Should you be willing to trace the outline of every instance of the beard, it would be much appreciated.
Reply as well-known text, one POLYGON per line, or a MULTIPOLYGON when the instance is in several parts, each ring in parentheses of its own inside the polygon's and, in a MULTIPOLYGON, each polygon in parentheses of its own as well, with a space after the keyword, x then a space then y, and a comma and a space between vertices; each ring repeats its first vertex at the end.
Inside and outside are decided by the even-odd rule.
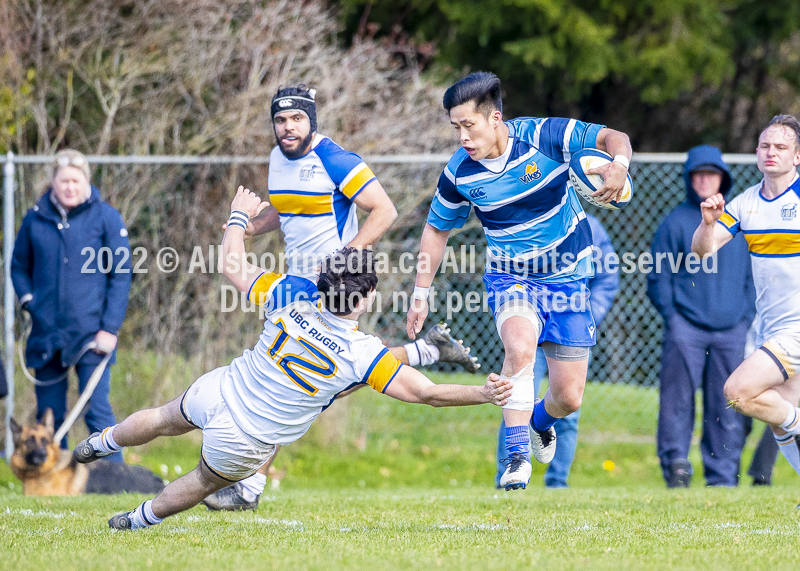
POLYGON ((279 148, 286 158, 295 159, 302 157, 310 150, 310 148, 314 133, 310 132, 305 138, 301 139, 299 145, 293 150, 287 150, 281 142, 280 138, 275 133, 279 148))

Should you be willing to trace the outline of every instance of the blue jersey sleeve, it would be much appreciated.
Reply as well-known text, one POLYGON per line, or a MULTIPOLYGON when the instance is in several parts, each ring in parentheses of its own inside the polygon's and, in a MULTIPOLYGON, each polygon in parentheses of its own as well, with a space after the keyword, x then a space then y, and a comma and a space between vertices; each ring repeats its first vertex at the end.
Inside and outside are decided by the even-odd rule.
POLYGON ((347 151, 326 137, 314 150, 317 154, 335 185, 337 189, 349 199, 353 199, 371 182, 377 179, 375 175, 357 154, 347 151))
POLYGON ((440 176, 427 220, 428 224, 441 231, 447 231, 463 227, 469 216, 471 209, 471 203, 456 190, 455 178, 448 165, 440 176))
POLYGON ((606 126, 570 119, 553 117, 541 119, 524 119, 516 121, 518 136, 535 147, 542 153, 559 162, 568 163, 573 153, 584 148, 596 148, 598 132, 606 126))
POLYGON ((298 276, 285 275, 268 272, 264 272, 252 284, 248 293, 248 300, 266 308, 270 312, 280 309, 296 301, 315 301, 318 296, 317 286, 309 280, 298 276))

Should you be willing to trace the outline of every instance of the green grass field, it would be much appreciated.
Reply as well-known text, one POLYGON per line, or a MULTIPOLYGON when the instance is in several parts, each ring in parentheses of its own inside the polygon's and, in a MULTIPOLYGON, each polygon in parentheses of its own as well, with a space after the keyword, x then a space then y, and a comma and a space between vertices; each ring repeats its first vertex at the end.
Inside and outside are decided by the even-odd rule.
MULTIPOLYGON (((5 465, 0 465, 0 569, 169 569, 194 567, 220 569, 505 569, 517 564, 569 568, 700 568, 739 569, 796 567, 799 558, 790 538, 800 533, 800 513, 794 507, 800 497, 796 474, 779 458, 773 488, 704 489, 698 453, 691 457, 697 471, 693 488, 679 492, 664 490, 655 453, 656 391, 622 386, 589 384, 581 421, 581 438, 568 490, 545 490, 542 485, 543 466, 538 468, 527 491, 507 493, 493 490, 494 447, 499 411, 492 406, 446 409, 407 405, 364 389, 337 403, 323 414, 305 438, 281 451, 275 466, 286 474, 278 489, 268 489, 256 513, 216 514, 199 507, 144 532, 121 534, 107 532, 106 521, 112 514, 134 507, 145 498, 137 496, 58 498, 26 498, 5 465)), ((125 451, 129 462, 141 463, 171 479, 191 469, 198 461, 199 437, 191 435, 125 451)), ((436 375, 436 382, 480 382, 480 378, 466 375, 436 375)), ((145 397, 128 396, 119 409, 127 412, 145 397)), ((186 380, 172 380, 162 392, 169 396, 186 380)), ((743 458, 746 467, 753 450, 748 447, 743 458)), ((146 395, 150 389, 137 385, 137 394, 146 395)))
POLYGON ((255 513, 217 514, 198 507, 143 532, 112 533, 103 528, 109 515, 132 507, 143 498, 133 496, 29 499, 10 494, 0 495, 1 568, 18 570, 65 569, 410 569, 512 569, 536 567, 570 569, 795 569, 800 559, 792 538, 798 536, 800 517, 794 508, 795 490, 787 487, 752 490, 694 489, 678 493, 638 486, 557 491, 534 489, 514 494, 497 492, 483 486, 470 489, 332 490, 283 490, 269 494, 255 513))

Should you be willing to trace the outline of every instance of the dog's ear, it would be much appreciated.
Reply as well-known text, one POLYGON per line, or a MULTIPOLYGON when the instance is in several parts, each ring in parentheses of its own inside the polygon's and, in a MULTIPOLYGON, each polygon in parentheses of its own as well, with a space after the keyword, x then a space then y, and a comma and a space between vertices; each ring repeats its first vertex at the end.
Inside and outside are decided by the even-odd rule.
POLYGON ((55 434, 54 425, 54 415, 52 409, 47 408, 44 413, 40 422, 51 434, 55 434))
POLYGON ((13 441, 15 449, 17 447, 21 439, 22 431, 22 427, 17 423, 13 417, 10 420, 10 427, 13 441))

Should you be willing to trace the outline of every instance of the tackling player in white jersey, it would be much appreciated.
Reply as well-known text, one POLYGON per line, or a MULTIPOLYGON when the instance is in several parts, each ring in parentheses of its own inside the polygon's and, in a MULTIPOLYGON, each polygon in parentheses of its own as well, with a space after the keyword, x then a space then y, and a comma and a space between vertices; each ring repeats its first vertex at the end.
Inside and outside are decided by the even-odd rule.
POLYGON ((441 406, 504 404, 511 393, 510 384, 492 373, 483 386, 436 385, 415 369, 400 364, 377 337, 359 332, 357 318, 367 311, 375 297, 378 279, 367 251, 347 247, 324 262, 318 285, 304 278, 267 273, 246 261, 243 239, 247 221, 267 206, 254 193, 240 187, 232 204, 232 212, 223 240, 223 274, 253 301, 266 307, 269 316, 256 346, 225 367, 220 367, 199 378, 182 396, 161 407, 137 412, 122 422, 88 438, 75 447, 74 456, 81 463, 92 462, 128 446, 141 445, 160 436, 173 436, 199 429, 203 432, 202 460, 194 470, 169 484, 159 496, 109 520, 112 530, 141 529, 161 522, 164 518, 193 507, 211 493, 251 475, 272 457, 276 445, 293 443, 305 433, 319 414, 344 392, 362 383, 401 401, 441 406))
POLYGON ((724 387, 726 398, 742 413, 765 422, 771 426, 782 453, 800 475, 800 410, 796 406, 800 397, 800 216, 800 179, 796 170, 800 162, 800 122, 792 115, 778 115, 761 132, 756 152, 758 168, 764 175, 762 182, 746 190, 727 205, 720 193, 701 203, 703 221, 695 232, 692 245, 694 252, 702 256, 716 252, 741 231, 748 242, 756 291, 758 350, 752 353, 729 377, 724 387))
MULTIPOLYGON (((316 282, 319 263, 328 256, 346 246, 366 248, 375 244, 397 217, 396 209, 372 171, 357 154, 347 151, 327 137, 317 132, 316 91, 303 85, 279 88, 272 100, 270 111, 277 144, 270 153, 268 182, 270 207, 248 223, 246 236, 258 235, 280 229, 285 236, 288 274, 303 277, 316 282), (369 214, 360 230, 357 218, 357 208, 369 214)), ((390 347, 389 351, 402 363, 415 366, 446 362, 460 364, 467 372, 477 373, 477 359, 469 355, 469 349, 452 337, 446 324, 432 326, 425 337, 401 346, 390 347)), ((266 484, 270 461, 252 477, 218 492, 204 502, 209 509, 218 510, 255 509, 266 484)))

